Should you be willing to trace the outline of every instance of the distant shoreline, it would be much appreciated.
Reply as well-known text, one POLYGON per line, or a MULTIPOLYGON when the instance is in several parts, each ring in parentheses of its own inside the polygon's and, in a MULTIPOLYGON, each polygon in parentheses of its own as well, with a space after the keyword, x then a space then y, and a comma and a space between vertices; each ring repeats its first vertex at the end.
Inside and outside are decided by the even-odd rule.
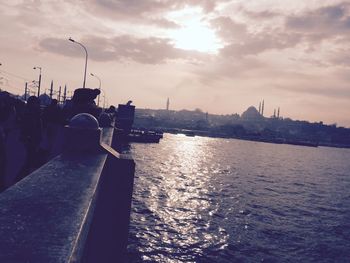
POLYGON ((282 144, 302 146, 311 147, 316 147, 320 146, 324 147, 341 148, 350 149, 350 145, 337 144, 322 142, 315 142, 300 140, 289 140, 282 138, 269 138, 249 137, 247 136, 243 137, 231 136, 223 134, 214 133, 210 132, 194 130, 182 130, 176 132, 165 129, 162 132, 172 134, 182 134, 191 137, 197 136, 213 138, 234 139, 241 140, 258 142, 262 142, 276 144, 282 144))

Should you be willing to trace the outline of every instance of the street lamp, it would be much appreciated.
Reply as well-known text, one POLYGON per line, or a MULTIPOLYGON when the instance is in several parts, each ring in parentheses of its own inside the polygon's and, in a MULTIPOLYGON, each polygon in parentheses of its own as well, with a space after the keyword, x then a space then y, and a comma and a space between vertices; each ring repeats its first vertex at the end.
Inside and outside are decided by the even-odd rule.
POLYGON ((85 50, 86 57, 85 62, 84 80, 83 81, 83 88, 85 88, 86 78, 87 67, 88 53, 86 47, 82 44, 81 43, 74 40, 70 37, 69 40, 70 41, 79 45, 85 50))
MULTIPOLYGON (((99 83, 99 88, 101 94, 101 79, 96 75, 92 73, 90 73, 90 75, 98 79, 99 83)), ((100 94, 98 95, 97 106, 99 106, 100 98, 100 94)))
POLYGON ((106 95, 104 90, 102 88, 101 90, 103 93, 103 109, 107 108, 106 107, 106 95))
POLYGON ((39 69, 39 76, 38 87, 38 91, 37 96, 39 99, 40 94, 41 80, 41 76, 42 68, 40 67, 33 67, 34 70, 39 69))

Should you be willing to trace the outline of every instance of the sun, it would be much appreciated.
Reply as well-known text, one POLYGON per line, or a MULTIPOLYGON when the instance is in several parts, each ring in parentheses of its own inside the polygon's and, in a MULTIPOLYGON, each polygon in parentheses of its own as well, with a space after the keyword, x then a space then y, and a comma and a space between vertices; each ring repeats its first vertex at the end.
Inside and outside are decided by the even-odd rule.
POLYGON ((186 50, 192 50, 200 52, 209 53, 216 53, 222 46, 221 42, 216 35, 215 31, 211 29, 207 22, 203 20, 203 16, 196 10, 185 10, 174 15, 175 22, 180 25, 180 28, 170 30, 168 34, 170 38, 174 41, 175 47, 186 50))

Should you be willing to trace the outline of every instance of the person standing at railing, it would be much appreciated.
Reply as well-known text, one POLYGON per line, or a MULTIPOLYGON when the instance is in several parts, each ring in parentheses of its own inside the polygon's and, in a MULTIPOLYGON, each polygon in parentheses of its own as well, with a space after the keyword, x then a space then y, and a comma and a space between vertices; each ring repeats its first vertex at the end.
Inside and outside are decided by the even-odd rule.
POLYGON ((5 187, 5 180, 6 162, 6 153, 5 138, 2 127, 0 125, 0 193, 5 187))
POLYGON ((26 154, 26 160, 21 170, 16 179, 18 181, 40 166, 42 161, 42 155, 39 150, 40 143, 42 138, 42 120, 41 116, 40 103, 39 99, 35 96, 29 97, 21 119, 20 128, 21 135, 21 140, 25 148, 26 154))
POLYGON ((97 107, 95 101, 96 97, 100 94, 100 90, 98 89, 90 89, 87 88, 83 89, 76 89, 73 96, 72 101, 72 105, 70 113, 70 117, 69 119, 76 115, 80 113, 88 113, 92 115, 96 118, 98 118, 98 117, 101 112, 101 108, 97 107))
POLYGON ((5 189, 5 180, 7 157, 6 147, 8 134, 15 126, 16 118, 15 103, 15 99, 12 98, 9 93, 5 92, 0 92, 0 192, 5 189))
POLYGON ((60 130, 64 123, 62 109, 59 107, 58 102, 55 98, 51 102, 51 104, 44 109, 42 118, 43 122, 43 125, 45 133, 44 139, 45 143, 45 148, 50 156, 50 152, 51 153, 56 140, 57 134, 60 130))

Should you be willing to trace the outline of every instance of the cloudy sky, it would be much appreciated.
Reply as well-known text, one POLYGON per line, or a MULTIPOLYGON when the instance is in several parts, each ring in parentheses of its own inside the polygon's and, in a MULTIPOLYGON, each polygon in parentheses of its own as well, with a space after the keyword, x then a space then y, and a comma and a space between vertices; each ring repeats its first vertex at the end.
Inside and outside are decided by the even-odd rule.
MULTIPOLYGON (((82 86, 85 54, 80 46, 68 41, 69 36, 84 44, 89 51, 88 72, 100 77, 109 104, 115 104, 132 99, 138 108, 164 108, 168 97, 170 98, 170 107, 175 110, 200 108, 205 112, 222 114, 241 113, 251 105, 258 107, 260 100, 265 99, 265 116, 272 116, 274 108, 281 107, 281 116, 299 120, 322 121, 350 127, 350 0, 295 0, 291 1, 283 0, 0 0, 0 82, 1 88, 17 93, 23 93, 24 82, 37 79, 38 71, 32 68, 39 65, 43 71, 43 89, 48 89, 52 79, 56 87, 66 85, 71 90, 82 86)), ((98 79, 87 75, 87 87, 98 88, 98 79)))

